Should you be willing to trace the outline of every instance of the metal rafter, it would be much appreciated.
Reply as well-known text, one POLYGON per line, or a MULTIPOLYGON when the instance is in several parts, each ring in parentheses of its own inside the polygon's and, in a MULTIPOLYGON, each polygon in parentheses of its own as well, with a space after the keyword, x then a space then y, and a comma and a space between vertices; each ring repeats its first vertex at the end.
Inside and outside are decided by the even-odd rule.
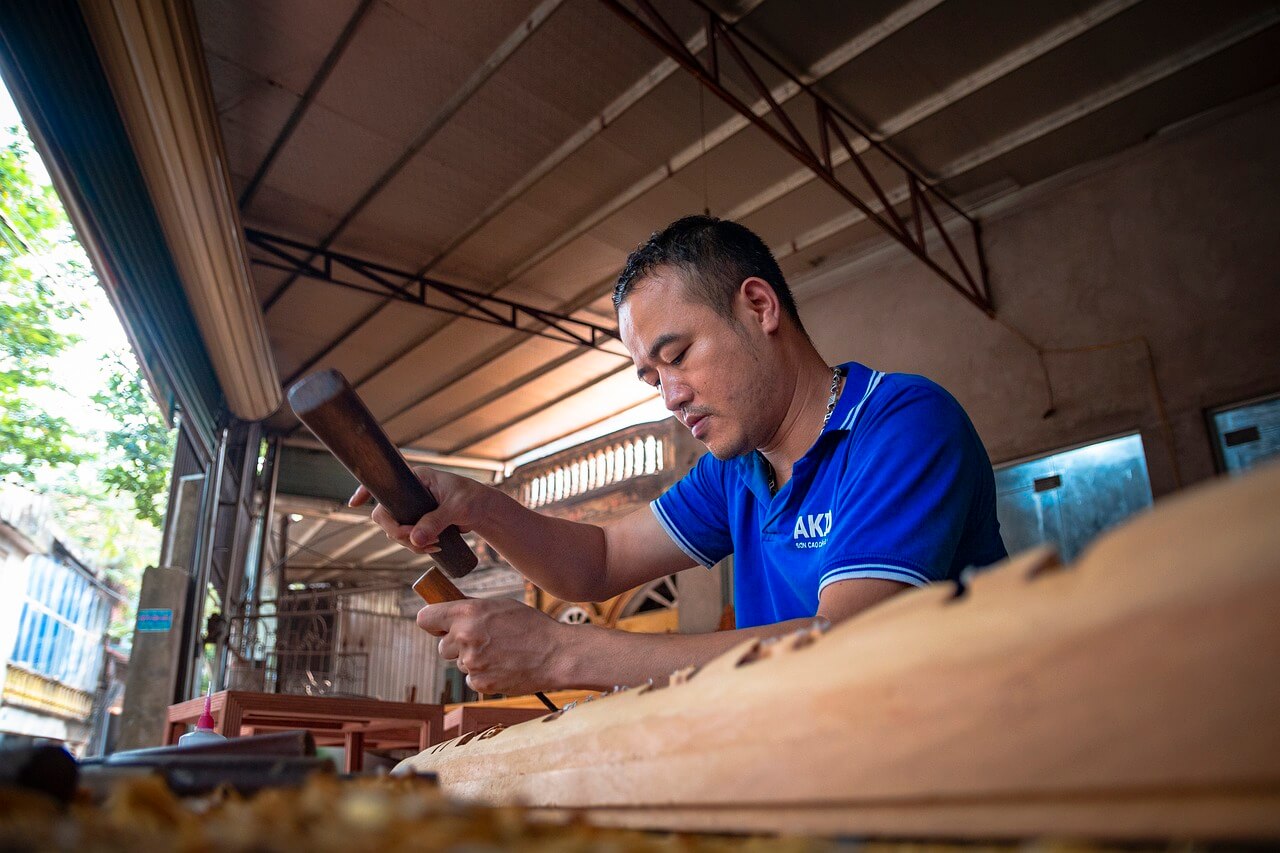
POLYGON ((708 37, 707 62, 688 50, 671 25, 648 0, 634 0, 644 15, 644 19, 620 0, 600 1, 702 83, 705 87, 748 120, 910 252, 954 290, 988 316, 994 315, 978 229, 972 218, 932 186, 912 168, 861 129, 844 111, 808 86, 745 35, 736 31, 700 0, 689 0, 705 14, 708 37), (927 243, 921 238, 923 213, 934 226, 940 228, 935 204, 945 205, 969 225, 978 262, 976 271, 960 252, 945 230, 941 230, 947 256, 960 273, 959 278, 932 256, 927 243), (878 179, 869 169, 851 140, 860 138, 892 164, 912 191, 918 213, 913 228, 889 201, 878 179), (805 94, 819 146, 815 148, 800 127, 800 123, 777 102, 752 58, 789 80, 805 94), (725 71, 731 64, 747 77, 758 96, 769 102, 769 110, 762 116, 725 86, 725 71), (875 197, 867 200, 838 174, 832 150, 843 150, 875 197), (769 118, 782 125, 780 130, 769 118))
MULTIPOLYGON (((320 241, 319 248, 324 251, 416 156, 529 37, 538 29, 565 0, 543 0, 441 107, 395 161, 381 174, 320 241)), ((291 275, 263 302, 264 313, 269 311, 289 289, 299 276, 291 275)))
MULTIPOLYGON (((751 125, 744 117, 733 116, 671 157, 657 169, 595 211, 508 272, 496 290, 515 282, 521 275, 631 202, 751 125)), ((486 211, 494 215, 607 126, 680 67, 675 61, 666 58, 551 155, 486 211)), ((810 84, 827 76, 939 5, 943 0, 913 0, 816 61, 801 79, 810 84)), ((518 345, 508 339, 482 354, 388 418, 396 418, 518 345)), ((285 380, 287 385, 314 366, 380 312, 387 302, 383 302, 356 320, 285 380)), ((352 382, 357 389, 451 326, 448 322, 396 352, 352 382)), ((789 100, 801 91, 788 80, 773 90, 773 98, 779 102, 789 100)), ((708 46, 704 27, 686 41, 687 50, 695 53, 708 46)), ((424 274, 443 257, 443 253, 427 262, 418 272, 424 274)), ((739 10, 739 18, 755 8, 762 0, 750 0, 747 7, 739 10)), ((763 99, 752 106, 754 112, 763 113, 769 106, 763 99)), ((572 308, 558 307, 563 311, 576 311, 586 302, 574 302, 572 308)), ((302 429, 299 424, 289 434, 302 429)), ((462 243, 460 238, 450 249, 462 243)))
POLYGON ((539 447, 546 447, 616 417, 658 398, 657 396, 649 396, 627 404, 619 408, 602 414, 590 421, 558 435, 538 440, 537 444, 529 445, 522 449, 511 458, 513 460, 539 447))
POLYGON ((242 212, 251 204, 257 192, 280 152, 289 140, 347 48, 373 4, 373 0, 361 0, 315 74, 255 172, 246 185, 238 201, 239 208, 242 212))
MULTIPOLYGON (((750 126, 752 122, 736 113, 702 134, 631 185, 598 207, 507 273, 507 280, 515 280, 665 181, 697 162, 750 126)), ((834 73, 882 41, 938 6, 943 0, 913 0, 814 62, 799 79, 801 83, 812 84, 834 73)), ((770 103, 784 104, 803 91, 795 81, 787 79, 769 91, 769 99, 761 98, 750 106, 753 113, 764 116, 771 108, 770 103)), ((686 42, 691 54, 702 50, 694 44, 706 45, 706 27, 697 31, 703 38, 686 42)))
MULTIPOLYGON (((1053 113, 1049 120, 1036 121, 945 167, 940 173, 939 182, 949 180, 991 162, 1016 147, 1026 144, 1111 104, 1117 100, 1263 30, 1275 22, 1275 11, 1254 18, 1181 53, 1173 61, 1154 64, 1101 93, 1090 95, 1053 113)), ((1124 0, 1106 0, 1072 21, 1043 35, 1025 47, 1021 47, 977 71, 964 85, 948 91, 954 100, 945 102, 933 100, 924 105, 915 105, 884 123, 898 132, 937 112, 961 98, 1050 51, 1133 4, 1124 0)), ((861 211, 852 210, 773 247, 775 256, 781 260, 866 219, 861 211)), ((731 219, 742 219, 817 178, 814 172, 806 168, 795 172, 747 200, 724 215, 731 219)), ((522 338, 510 337, 484 353, 479 364, 474 364, 439 383, 407 409, 443 391, 478 368, 485 360, 498 357, 522 344, 522 338)), ((556 307, 559 311, 576 311, 607 294, 613 281, 610 276, 556 307)), ((891 203, 910 201, 910 185, 903 185, 888 193, 891 203)), ((923 223, 919 212, 912 212, 916 227, 923 223)), ((840 151, 832 159, 841 163, 848 155, 840 151)))
MULTIPOLYGON (((629 361, 575 386, 559 394, 547 401, 541 401, 520 415, 488 428, 475 435, 469 436, 467 440, 454 446, 459 449, 471 447, 500 433, 537 413, 560 403, 588 390, 595 385, 628 369, 631 365, 629 361)), ((424 434, 413 440, 419 440, 426 436, 424 434)))
MULTIPOLYGON (((1143 68, 1118 81, 1068 104, 952 161, 937 171, 937 183, 944 183, 980 168, 1017 149, 1032 143, 1075 122, 1094 114, 1141 90, 1228 49, 1280 23, 1280 9, 1270 9, 1231 26, 1171 56, 1143 68)), ((865 220, 860 211, 850 211, 806 231, 774 251, 780 260, 865 220)), ((777 189, 781 195, 812 179, 811 172, 800 170, 760 196, 777 189)), ((895 204, 909 199, 910 186, 900 186, 889 193, 889 200, 895 204)))
MULTIPOLYGON (((1053 114, 1053 121, 1037 121, 943 168, 938 184, 979 167, 1018 147, 1090 114, 1141 88, 1249 37, 1275 23, 1275 11, 1261 15, 1189 49, 1170 62, 1157 63, 1098 96, 1089 96, 1053 114)), ((907 129, 984 86, 1016 70, 1136 4, 1131 0, 1104 0, 1087 11, 989 63, 939 96, 909 107, 877 128, 876 138, 882 139, 907 129)), ((730 218, 743 218, 817 178, 813 171, 804 168, 744 202, 726 215, 730 218)), ((814 228, 775 248, 775 254, 782 259, 865 219, 856 209, 814 228)), ((524 340, 524 336, 508 336, 465 370, 455 372, 431 389, 423 399, 444 391, 486 361, 513 350, 524 340)), ((605 279, 556 307, 560 311, 576 311, 607 293, 611 279, 605 279)), ((910 199, 910 185, 904 185, 887 194, 894 204, 910 199)), ((857 151, 867 150, 868 142, 860 137, 854 140, 857 151)), ((832 156, 839 164, 846 161, 848 155, 839 150, 832 156)), ((376 368, 364 381, 381 371, 376 368)), ((914 222, 920 224, 918 211, 914 222)), ((402 351, 392 362, 404 356, 402 351)))
MULTIPOLYGON (((680 69, 671 59, 664 59, 609 104, 490 204, 444 246, 418 268, 415 275, 425 275, 521 197, 533 186, 615 122, 672 74, 680 69)), ((392 300, 385 299, 353 322, 299 367, 283 384, 288 385, 328 356, 391 304, 392 300)), ((741 20, 765 0, 746 0, 728 20, 741 20)), ((397 354, 354 383, 356 387, 400 359, 407 350, 397 354)), ((687 43, 690 49, 697 51, 705 47, 705 31, 700 30, 687 43)), ((504 281, 493 287, 495 293, 517 276, 511 273, 504 281)), ((447 323, 427 336, 432 337, 451 324, 447 323)), ((411 349, 427 339, 420 339, 411 349)), ((935 4, 942 0, 926 0, 935 4)))
POLYGON ((252 257, 251 264, 287 272, 293 277, 307 278, 377 296, 385 296, 414 305, 570 344, 621 354, 605 347, 608 342, 618 340, 618 330, 548 310, 414 274, 379 263, 253 229, 245 229, 246 243, 271 257, 252 257))
MULTIPOLYGON (((548 362, 542 363, 512 380, 485 393, 477 398, 468 398, 466 407, 469 412, 476 411, 524 387, 541 376, 579 358, 583 353, 579 348, 567 352, 548 362)), ((426 437, 457 419, 457 412, 451 412, 436 418, 424 425, 416 426, 417 432, 411 439, 401 441, 401 445, 409 445, 426 437)), ((430 399, 414 400, 385 418, 384 423, 389 425, 396 419, 430 399)))

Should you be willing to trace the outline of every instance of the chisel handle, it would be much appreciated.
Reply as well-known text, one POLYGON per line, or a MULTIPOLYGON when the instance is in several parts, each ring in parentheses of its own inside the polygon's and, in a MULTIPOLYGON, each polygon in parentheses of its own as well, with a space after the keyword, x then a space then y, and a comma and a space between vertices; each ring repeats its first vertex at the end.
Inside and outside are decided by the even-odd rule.
POLYGON ((428 604, 437 604, 449 601, 463 600, 467 598, 438 568, 432 567, 414 582, 411 588, 428 604))
MULTIPOLYGON (((346 379, 337 370, 326 370, 309 375, 293 385, 287 393, 291 406, 300 419, 361 484, 402 524, 414 525, 423 515, 436 509, 439 504, 414 473, 346 379)), ((439 536, 440 551, 431 555, 443 571, 454 578, 462 578, 477 565, 477 558, 455 526, 448 526, 439 536)))

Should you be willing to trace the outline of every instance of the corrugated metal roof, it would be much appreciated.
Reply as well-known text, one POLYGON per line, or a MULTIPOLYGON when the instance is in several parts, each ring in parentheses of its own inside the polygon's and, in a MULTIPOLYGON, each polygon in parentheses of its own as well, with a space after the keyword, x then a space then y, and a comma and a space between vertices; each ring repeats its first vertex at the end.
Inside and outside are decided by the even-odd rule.
MULTIPOLYGON (((773 245, 793 282, 823 271, 825 259, 881 244, 886 237, 756 128, 750 126, 596 0, 566 0, 553 10, 531 0, 485 2, 195 0, 233 181, 241 192, 275 143, 279 151, 242 215, 246 225, 344 252, 549 309, 612 323, 606 293, 627 252, 657 226, 704 207, 741 220, 773 245), (279 136, 332 52, 333 68, 282 143, 279 136), (511 54, 479 86, 466 86, 505 43, 511 54), (344 50, 333 50, 345 27, 352 32, 344 50)), ((998 0, 880 0, 858 3, 760 1, 717 4, 739 27, 960 203, 1027 185, 1136 143, 1165 126, 1280 82, 1280 12, 1274 2, 1207 3, 1190 0, 1073 0, 1051 4, 998 0)), ((302 278, 277 295, 288 274, 257 266, 254 279, 282 376, 308 365, 343 369, 397 442, 426 450, 504 460, 652 396, 625 368, 625 355, 582 349, 302 278)), ((684 38, 696 39, 702 18, 689 0, 656 2, 684 38)), ((728 86, 754 100, 744 77, 729 75, 728 86)), ((297 423, 281 412, 271 423, 287 431, 297 423)))

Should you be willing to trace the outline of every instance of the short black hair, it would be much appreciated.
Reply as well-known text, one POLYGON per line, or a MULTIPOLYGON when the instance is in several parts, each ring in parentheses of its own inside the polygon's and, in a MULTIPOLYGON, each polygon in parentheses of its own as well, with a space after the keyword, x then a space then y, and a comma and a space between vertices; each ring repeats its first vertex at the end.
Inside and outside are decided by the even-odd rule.
POLYGON ((768 247, 758 235, 739 223, 704 215, 686 216, 655 232, 631 253, 613 291, 614 310, 618 310, 636 284, 662 267, 672 267, 682 274, 691 293, 723 316, 731 319, 733 300, 742 282, 749 277, 757 277, 767 282, 775 292, 786 315, 803 331, 794 298, 777 263, 768 247))

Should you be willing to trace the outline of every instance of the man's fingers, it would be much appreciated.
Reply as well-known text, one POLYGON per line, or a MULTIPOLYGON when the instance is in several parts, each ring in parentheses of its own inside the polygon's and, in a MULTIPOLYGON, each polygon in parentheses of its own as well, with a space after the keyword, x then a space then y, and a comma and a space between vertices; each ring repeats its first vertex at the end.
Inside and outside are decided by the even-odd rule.
POLYGON ((445 636, 449 631, 453 623, 458 617, 460 608, 469 606, 469 602, 444 602, 425 606, 418 612, 416 620, 419 628, 436 636, 445 636))
POLYGON ((361 484, 352 495, 348 502, 348 507, 358 507, 366 503, 371 498, 371 493, 361 484))
POLYGON ((439 655, 442 659, 449 660, 455 660, 459 657, 460 649, 456 641, 450 635, 446 635, 440 639, 438 646, 439 655))
POLYGON ((430 513, 422 517, 411 529, 409 540, 413 545, 419 548, 425 548, 437 544, 440 531, 434 517, 437 513, 430 513))

